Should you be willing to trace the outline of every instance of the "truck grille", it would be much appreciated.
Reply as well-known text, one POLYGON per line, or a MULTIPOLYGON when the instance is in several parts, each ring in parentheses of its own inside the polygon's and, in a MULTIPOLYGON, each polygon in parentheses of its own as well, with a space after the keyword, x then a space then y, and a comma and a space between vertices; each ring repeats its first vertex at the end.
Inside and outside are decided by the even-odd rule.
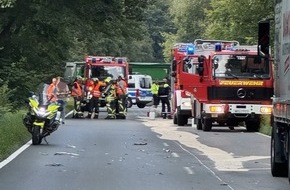
POLYGON ((273 88, 253 88, 233 87, 208 87, 208 99, 211 100, 270 100, 273 95, 273 88))

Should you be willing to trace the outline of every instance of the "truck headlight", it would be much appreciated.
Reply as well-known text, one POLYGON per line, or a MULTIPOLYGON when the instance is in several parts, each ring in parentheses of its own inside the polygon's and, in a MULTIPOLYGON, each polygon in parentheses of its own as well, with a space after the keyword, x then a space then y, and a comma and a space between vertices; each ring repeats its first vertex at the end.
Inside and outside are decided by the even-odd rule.
POLYGON ((223 113, 224 111, 224 107, 222 106, 210 106, 209 109, 210 107, 210 112, 217 113, 223 113))
POLYGON ((261 107, 260 110, 262 114, 271 114, 272 112, 272 107, 261 107))

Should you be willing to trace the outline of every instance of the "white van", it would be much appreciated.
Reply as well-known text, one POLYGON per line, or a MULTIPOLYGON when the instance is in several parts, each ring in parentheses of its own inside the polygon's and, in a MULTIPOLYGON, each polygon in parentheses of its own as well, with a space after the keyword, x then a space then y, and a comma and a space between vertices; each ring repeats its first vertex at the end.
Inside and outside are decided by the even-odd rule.
POLYGON ((152 102, 153 98, 151 91, 152 79, 152 77, 148 75, 142 75, 136 74, 138 75, 129 75, 128 78, 128 97, 132 102, 132 104, 136 104, 139 108, 144 108, 146 105, 147 104, 152 102))

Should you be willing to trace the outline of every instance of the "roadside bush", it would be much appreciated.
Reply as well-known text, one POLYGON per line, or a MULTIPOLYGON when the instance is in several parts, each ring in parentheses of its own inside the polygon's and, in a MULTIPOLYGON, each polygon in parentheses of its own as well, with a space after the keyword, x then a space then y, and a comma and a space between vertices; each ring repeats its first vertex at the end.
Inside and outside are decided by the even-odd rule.
POLYGON ((10 92, 11 92, 8 87, 7 84, 3 84, 5 85, 0 86, 0 103, 1 107, 0 108, 0 117, 6 113, 11 111, 12 109, 12 105, 9 100, 10 92))
POLYGON ((24 144, 28 142, 31 137, 30 132, 29 134, 27 130, 24 126, 22 122, 23 115, 25 114, 25 111, 18 111, 20 112, 12 113, 4 113, 0 119, 0 161, 4 160, 5 159, 11 154, 24 144))
POLYGON ((264 115, 261 117, 260 132, 266 135, 271 135, 271 129, 272 131, 271 124, 271 115, 264 115))

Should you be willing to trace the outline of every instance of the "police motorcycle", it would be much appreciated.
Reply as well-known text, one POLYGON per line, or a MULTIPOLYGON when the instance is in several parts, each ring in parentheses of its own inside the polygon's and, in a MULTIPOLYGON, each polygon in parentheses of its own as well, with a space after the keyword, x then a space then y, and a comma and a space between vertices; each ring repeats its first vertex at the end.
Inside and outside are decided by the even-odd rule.
POLYGON ((51 98, 48 100, 46 92, 49 85, 47 84, 41 84, 38 88, 37 92, 31 94, 31 95, 28 99, 28 105, 29 103, 28 112, 24 116, 23 121, 24 125, 31 134, 32 136, 32 144, 37 145, 41 144, 43 138, 47 144, 48 143, 45 138, 53 132, 57 130, 60 124, 60 120, 61 112, 63 108, 59 103, 55 102, 51 102, 51 98))

